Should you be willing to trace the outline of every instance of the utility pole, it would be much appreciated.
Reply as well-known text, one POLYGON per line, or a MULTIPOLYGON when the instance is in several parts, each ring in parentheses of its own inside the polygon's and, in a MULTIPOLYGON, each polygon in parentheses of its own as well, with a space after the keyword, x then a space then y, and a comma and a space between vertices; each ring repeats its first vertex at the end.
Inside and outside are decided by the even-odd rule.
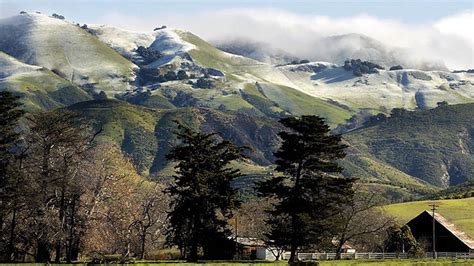
POLYGON ((240 250, 238 240, 238 222, 237 215, 233 218, 235 218, 235 241, 236 254, 235 256, 237 260, 242 259, 240 255, 240 250))
POLYGON ((433 202, 428 205, 431 207, 432 213, 432 245, 433 259, 435 259, 437 258, 436 249, 436 243, 435 226, 436 222, 435 215, 435 211, 437 210, 439 206, 436 202, 433 202))

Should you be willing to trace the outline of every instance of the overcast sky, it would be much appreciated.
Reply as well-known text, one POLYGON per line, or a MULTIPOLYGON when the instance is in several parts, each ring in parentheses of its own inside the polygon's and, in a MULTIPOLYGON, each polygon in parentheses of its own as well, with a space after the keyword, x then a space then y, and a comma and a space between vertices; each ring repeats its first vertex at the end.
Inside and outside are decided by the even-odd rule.
POLYGON ((379 40, 384 44, 413 50, 413 56, 431 56, 444 61, 451 69, 474 68, 474 4, 474 0, 466 1, 447 0, 441 1, 431 0, 415 1, 411 0, 401 1, 308 1, 289 0, 285 1, 258 1, 206 0, 202 1, 180 0, 104 0, 100 1, 80 0, 59 1, 55 0, 0 0, 0 17, 6 17, 18 14, 21 10, 30 11, 40 11, 47 14, 56 13, 63 15, 70 21, 91 24, 107 24, 138 31, 148 31, 162 24, 191 31, 210 41, 239 37, 274 43, 278 48, 298 50, 308 49, 314 39, 323 36, 351 33, 361 33, 379 40))

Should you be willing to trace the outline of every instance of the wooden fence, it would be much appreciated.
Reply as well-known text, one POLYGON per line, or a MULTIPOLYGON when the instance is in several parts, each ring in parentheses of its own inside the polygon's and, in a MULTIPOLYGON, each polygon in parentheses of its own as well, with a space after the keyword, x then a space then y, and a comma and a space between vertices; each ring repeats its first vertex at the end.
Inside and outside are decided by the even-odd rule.
MULTIPOLYGON (((408 253, 341 253, 341 259, 364 259, 368 260, 377 259, 408 259, 409 257, 408 253)), ((297 255, 298 259, 303 261, 310 260, 334 260, 336 257, 336 253, 298 253, 297 255)), ((466 259, 474 259, 474 253, 465 253, 443 252, 437 252, 437 257, 440 258, 466 259)), ((288 260, 290 256, 290 252, 285 252, 282 257, 283 260, 288 260)), ((429 252, 425 254, 425 258, 433 258, 433 253, 429 252)))

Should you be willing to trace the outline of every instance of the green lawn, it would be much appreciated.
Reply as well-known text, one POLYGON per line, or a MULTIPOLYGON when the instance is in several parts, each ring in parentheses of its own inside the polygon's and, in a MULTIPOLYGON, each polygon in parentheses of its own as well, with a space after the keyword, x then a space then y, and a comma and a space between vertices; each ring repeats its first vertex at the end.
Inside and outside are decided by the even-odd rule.
MULTIPOLYGON (((474 197, 470 197, 472 198, 443 200, 436 201, 439 206, 438 212, 451 222, 470 236, 474 238, 474 197)), ((399 219, 401 223, 405 223, 417 216, 421 212, 430 208, 428 204, 434 201, 414 201, 416 202, 411 202, 388 205, 383 208, 387 211, 387 213, 399 219)))
MULTIPOLYGON (((360 266, 367 265, 406 266, 413 265, 426 266, 435 265, 433 266, 452 265, 474 265, 474 260, 445 260, 441 259, 436 261, 430 260, 351 260, 329 261, 321 261, 320 266, 346 266, 355 265, 360 266)), ((227 261, 219 262, 197 263, 174 262, 166 261, 161 262, 145 263, 139 263, 133 264, 139 266, 147 266, 158 265, 162 266, 173 265, 186 265, 190 266, 195 265, 203 265, 203 264, 215 266, 234 265, 251 265, 264 266, 287 265, 287 263, 283 261, 279 262, 268 262, 262 261, 248 262, 244 261, 238 262, 227 261)), ((89 265, 80 263, 78 264, 47 264, 53 266, 58 265, 65 266, 76 266, 89 265)), ((47 265, 40 263, 26 263, 20 265, 37 266, 42 266, 47 265)), ((0 264, 0 266, 17 266, 20 264, 0 264)), ((117 264, 108 264, 111 265, 119 265, 117 264)))

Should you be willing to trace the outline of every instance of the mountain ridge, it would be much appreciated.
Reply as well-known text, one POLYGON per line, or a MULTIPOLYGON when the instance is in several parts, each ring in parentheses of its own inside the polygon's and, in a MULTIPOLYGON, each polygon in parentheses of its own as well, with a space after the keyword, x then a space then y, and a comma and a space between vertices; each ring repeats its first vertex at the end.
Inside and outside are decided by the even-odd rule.
MULTIPOLYGON (((169 175, 173 167, 164 161, 164 155, 173 139, 170 129, 174 119, 181 119, 201 130, 221 132, 224 137, 243 145, 256 146, 253 156, 242 167, 248 169, 247 173, 263 175, 271 170, 274 148, 279 141, 275 134, 283 128, 275 121, 289 115, 321 115, 333 129, 361 114, 390 114, 395 107, 410 110, 426 110, 413 113, 431 115, 430 110, 443 110, 435 107, 444 102, 449 104, 448 109, 458 109, 451 104, 464 104, 463 112, 468 114, 474 100, 474 74, 467 72, 424 71, 411 69, 387 70, 371 62, 360 60, 349 60, 342 65, 328 62, 312 62, 300 61, 276 66, 220 50, 199 37, 187 31, 165 28, 150 32, 133 32, 102 25, 81 26, 55 18, 34 14, 22 14, 14 17, 0 20, 0 90, 7 89, 21 96, 26 108, 30 111, 68 107, 81 113, 90 121, 104 125, 104 133, 99 139, 117 143, 125 154, 130 156, 141 173, 146 176, 169 175), (66 31, 70 34, 61 40, 57 35, 66 31), (67 58, 75 58, 69 64, 67 58)), ((352 146, 346 159, 342 163, 348 176, 356 175, 372 189, 395 201, 405 198, 423 196, 449 184, 443 181, 436 167, 436 174, 422 174, 407 167, 405 158, 398 163, 383 150, 379 152, 371 146, 376 133, 386 134, 388 142, 392 137, 382 125, 350 131, 344 138, 352 146)), ((466 157, 456 159, 457 166, 464 175, 451 174, 464 181, 471 163, 466 157)), ((442 148, 437 145, 435 151, 437 161, 442 148)), ((463 138, 462 146, 469 150, 468 140, 463 138)), ((399 145, 410 144, 409 139, 404 139, 399 145)), ((452 134, 445 133, 446 139, 453 138, 452 134)))

